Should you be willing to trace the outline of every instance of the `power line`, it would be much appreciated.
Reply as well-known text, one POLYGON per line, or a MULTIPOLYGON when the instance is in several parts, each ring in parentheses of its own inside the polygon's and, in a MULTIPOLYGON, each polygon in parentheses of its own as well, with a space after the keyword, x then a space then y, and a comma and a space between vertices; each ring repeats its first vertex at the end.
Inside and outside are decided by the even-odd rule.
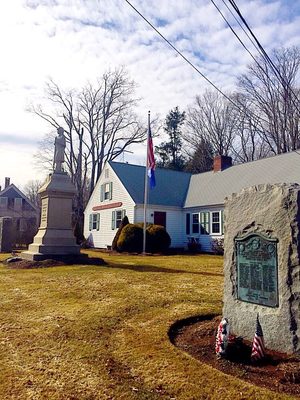
POLYGON ((260 65, 255 57, 251 52, 246 46, 243 42, 239 36, 235 31, 224 15, 220 9, 216 4, 214 0, 211 0, 211 2, 215 7, 226 23, 227 25, 238 40, 243 47, 253 59, 260 69, 262 69, 261 65, 260 65))
MULTIPOLYGON (((181 57, 199 74, 212 86, 223 96, 241 112, 247 115, 246 110, 241 108, 241 106, 244 107, 244 105, 235 102, 220 89, 208 78, 190 61, 164 36, 159 31, 142 13, 127 0, 124 1, 145 21, 163 40, 181 57)), ((258 116, 251 111, 248 110, 248 116, 251 115, 255 117, 259 120, 263 121, 268 124, 269 122, 263 118, 259 116, 258 116)))
POLYGON ((145 18, 143 14, 142 14, 127 0, 125 0, 128 5, 150 26, 172 49, 181 57, 198 73, 211 85, 221 94, 228 100, 234 104, 232 100, 223 92, 211 81, 190 61, 169 41, 166 37, 161 34, 158 30, 150 21, 145 18))
MULTIPOLYGON (((289 84, 281 74, 278 68, 274 63, 265 50, 255 35, 240 11, 234 0, 228 0, 231 5, 238 15, 250 33, 253 38, 259 49, 259 51, 266 63, 272 70, 275 76, 279 81, 281 83, 286 95, 287 89, 289 89, 296 99, 298 104, 299 104, 299 99, 298 97, 292 88, 289 84)), ((295 107, 300 114, 300 111, 297 104, 296 105, 293 98, 291 98, 292 101, 295 107)), ((256 45, 255 48, 257 48, 256 45)), ((251 41, 253 44, 252 40, 251 41)))
MULTIPOLYGON (((273 65, 276 69, 275 74, 275 76, 283 87, 285 93, 280 93, 285 101, 286 90, 287 91, 288 87, 297 99, 299 101, 296 94, 293 91, 291 87, 287 84, 277 68, 270 58, 270 56, 267 60, 265 55, 248 34, 229 8, 226 4, 224 0, 222 0, 225 5, 234 17, 251 42, 262 57, 267 65, 271 66, 274 73, 273 65), (269 59, 273 63, 270 65, 269 59), (278 75, 276 72, 278 70, 278 75)), ((236 37, 240 43, 252 58, 262 72, 266 77, 272 83, 271 79, 267 72, 260 64, 257 59, 246 46, 242 40, 233 28, 220 9, 216 4, 214 0, 211 0, 211 2, 215 7, 232 32, 236 37)), ((295 103, 293 98, 291 97, 293 104, 299 113, 300 113, 299 107, 295 103)))
POLYGON ((239 21, 233 12, 226 3, 225 0, 222 0, 223 3, 232 16, 248 38, 257 51, 258 52, 260 53, 260 49, 259 48, 256 44, 255 42, 248 33, 239 21))

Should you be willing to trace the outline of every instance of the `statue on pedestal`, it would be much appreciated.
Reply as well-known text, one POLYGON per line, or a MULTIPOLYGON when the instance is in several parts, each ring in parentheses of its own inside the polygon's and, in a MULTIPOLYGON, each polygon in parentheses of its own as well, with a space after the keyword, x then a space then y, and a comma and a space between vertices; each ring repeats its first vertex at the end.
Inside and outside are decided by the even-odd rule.
POLYGON ((64 161, 64 156, 66 144, 66 140, 64 136, 64 128, 60 127, 57 129, 58 135, 55 139, 55 143, 54 162, 54 172, 63 172, 62 165, 64 161))

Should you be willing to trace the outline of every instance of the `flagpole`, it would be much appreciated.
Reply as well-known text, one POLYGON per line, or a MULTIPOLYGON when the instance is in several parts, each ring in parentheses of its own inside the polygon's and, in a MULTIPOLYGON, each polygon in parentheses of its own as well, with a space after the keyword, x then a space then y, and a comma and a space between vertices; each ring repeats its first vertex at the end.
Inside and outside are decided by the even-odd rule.
POLYGON ((149 142, 150 122, 150 111, 148 111, 148 120, 147 139, 146 162, 145 165, 145 176, 144 195, 144 205, 143 234, 143 254, 147 253, 146 252, 146 224, 148 196, 148 162, 149 146, 149 142))

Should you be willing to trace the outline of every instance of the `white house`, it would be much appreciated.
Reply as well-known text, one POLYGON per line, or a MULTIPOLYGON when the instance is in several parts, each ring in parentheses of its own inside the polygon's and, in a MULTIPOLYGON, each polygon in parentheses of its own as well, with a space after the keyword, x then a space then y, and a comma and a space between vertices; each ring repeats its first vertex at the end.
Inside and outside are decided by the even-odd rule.
MULTIPOLYGON (((196 174, 157 168, 155 172, 156 180, 156 185, 154 189, 149 189, 149 196, 147 212, 147 222, 164 225, 171 237, 173 247, 185 247, 190 240, 194 239, 201 244, 201 250, 210 251, 213 238, 223 238, 223 216, 224 200, 228 195, 238 192, 246 187, 268 183, 300 183, 300 153, 296 151, 247 163, 232 166, 230 157, 219 156, 215 158, 213 171, 196 174)), ((145 167, 123 163, 109 162, 105 166, 86 208, 85 213, 84 236, 90 240, 94 247, 103 248, 110 246, 123 216, 127 215, 130 223, 143 222, 143 203, 145 167)))

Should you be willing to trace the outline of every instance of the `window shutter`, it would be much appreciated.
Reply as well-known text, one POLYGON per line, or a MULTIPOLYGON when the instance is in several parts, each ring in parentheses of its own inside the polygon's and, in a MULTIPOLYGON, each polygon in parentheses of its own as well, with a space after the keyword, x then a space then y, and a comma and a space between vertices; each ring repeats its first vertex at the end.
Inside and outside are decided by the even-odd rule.
POLYGON ((103 202, 104 198, 104 187, 103 183, 100 187, 100 201, 103 202))
POLYGON ((189 235, 190 233, 190 215, 188 212, 186 215, 186 234, 189 235))
POLYGON ((99 232, 100 224, 100 213, 97 214, 96 228, 99 232))
POLYGON ((221 234, 224 235, 224 210, 221 210, 221 234))
POLYGON ((122 210, 122 221, 123 219, 126 215, 126 210, 122 210))
POLYGON ((92 217, 93 219, 92 214, 90 214, 89 217, 89 231, 93 230, 92 229, 92 217))
POLYGON ((110 182, 109 187, 109 200, 112 200, 112 192, 113 184, 114 183, 110 182))
POLYGON ((113 231, 115 229, 116 219, 116 212, 114 211, 112 211, 112 227, 111 227, 113 231))
POLYGON ((207 230, 207 231, 209 235, 211 231, 210 228, 210 212, 206 212, 205 214, 206 214, 207 230))
POLYGON ((200 232, 203 234, 210 234, 210 212, 206 212, 202 211, 204 212, 200 212, 200 227, 203 229, 200 229, 200 232))

